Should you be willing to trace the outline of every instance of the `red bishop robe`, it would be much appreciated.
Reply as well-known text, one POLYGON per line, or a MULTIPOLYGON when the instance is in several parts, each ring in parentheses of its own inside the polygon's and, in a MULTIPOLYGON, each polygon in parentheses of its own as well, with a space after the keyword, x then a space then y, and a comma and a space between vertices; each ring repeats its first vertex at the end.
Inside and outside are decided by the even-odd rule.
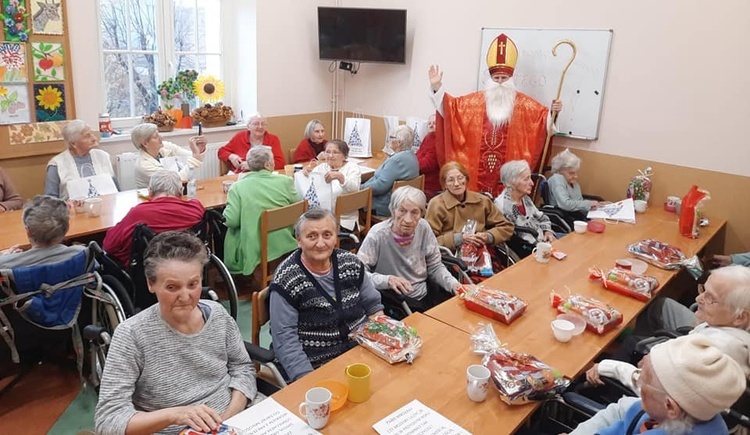
POLYGON ((468 190, 490 192, 497 197, 501 189, 498 184, 500 177, 499 170, 503 163, 513 160, 527 160, 533 172, 538 168, 546 137, 548 109, 537 101, 519 91, 516 96, 512 118, 504 126, 496 127, 490 122, 486 114, 486 105, 483 91, 457 97, 446 94, 443 99, 443 117, 437 116, 436 132, 438 160, 442 166, 445 162, 454 161, 460 162, 468 169, 470 178, 468 190))

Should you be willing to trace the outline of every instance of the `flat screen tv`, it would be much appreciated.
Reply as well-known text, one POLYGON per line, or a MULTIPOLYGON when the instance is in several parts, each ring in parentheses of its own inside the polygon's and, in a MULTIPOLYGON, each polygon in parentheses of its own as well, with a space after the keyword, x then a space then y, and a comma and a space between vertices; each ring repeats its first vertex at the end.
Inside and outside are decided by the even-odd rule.
POLYGON ((360 62, 389 63, 405 63, 406 17, 406 10, 326 7, 318 7, 319 56, 321 60, 340 60, 360 62))

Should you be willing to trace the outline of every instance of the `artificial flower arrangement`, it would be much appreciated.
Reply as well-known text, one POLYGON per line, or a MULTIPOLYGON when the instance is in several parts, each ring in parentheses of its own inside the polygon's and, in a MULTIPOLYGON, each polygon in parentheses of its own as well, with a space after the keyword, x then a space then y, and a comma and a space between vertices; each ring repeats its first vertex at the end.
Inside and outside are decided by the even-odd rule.
POLYGON ((212 127, 225 126, 234 115, 231 107, 223 105, 220 101, 224 95, 224 85, 222 81, 211 75, 202 75, 197 78, 193 84, 194 92, 204 105, 197 108, 193 111, 192 115, 194 122, 202 123, 204 127, 212 127))
POLYGON ((164 103, 165 109, 173 109, 172 101, 175 100, 189 101, 195 98, 194 83, 198 77, 198 73, 194 70, 184 70, 177 73, 176 78, 170 78, 158 85, 157 90, 164 103))
POLYGON ((156 125, 159 131, 164 132, 172 131, 174 128, 177 121, 174 116, 167 111, 162 111, 162 108, 156 108, 158 109, 151 114, 143 117, 143 121, 146 123, 151 123, 156 125))

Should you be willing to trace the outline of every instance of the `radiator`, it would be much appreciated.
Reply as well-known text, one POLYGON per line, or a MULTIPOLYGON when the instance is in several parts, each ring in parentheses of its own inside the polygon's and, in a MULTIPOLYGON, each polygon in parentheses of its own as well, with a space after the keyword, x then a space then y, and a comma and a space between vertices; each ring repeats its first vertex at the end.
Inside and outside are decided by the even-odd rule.
MULTIPOLYGON (((116 173, 119 184, 121 190, 130 190, 136 188, 135 175, 138 153, 134 152, 127 152, 116 155, 116 173)), ((201 179, 214 178, 220 176, 220 163, 217 153, 219 148, 224 145, 224 142, 208 143, 206 151, 203 157, 203 163, 196 172, 196 178, 201 179)))

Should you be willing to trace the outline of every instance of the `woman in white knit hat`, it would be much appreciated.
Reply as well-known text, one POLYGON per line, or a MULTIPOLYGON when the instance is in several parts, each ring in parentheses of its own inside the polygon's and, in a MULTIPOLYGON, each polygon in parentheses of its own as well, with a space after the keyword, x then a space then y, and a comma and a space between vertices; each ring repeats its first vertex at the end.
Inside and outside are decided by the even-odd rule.
POLYGON ((728 430, 719 413, 734 404, 745 390, 746 380, 743 371, 735 361, 711 345, 709 338, 701 334, 694 334, 668 341, 654 347, 649 355, 643 358, 641 369, 634 374, 634 383, 640 391, 641 398, 625 397, 607 407, 589 420, 579 425, 571 434, 652 434, 675 435, 679 434, 712 435, 727 434, 728 430))

